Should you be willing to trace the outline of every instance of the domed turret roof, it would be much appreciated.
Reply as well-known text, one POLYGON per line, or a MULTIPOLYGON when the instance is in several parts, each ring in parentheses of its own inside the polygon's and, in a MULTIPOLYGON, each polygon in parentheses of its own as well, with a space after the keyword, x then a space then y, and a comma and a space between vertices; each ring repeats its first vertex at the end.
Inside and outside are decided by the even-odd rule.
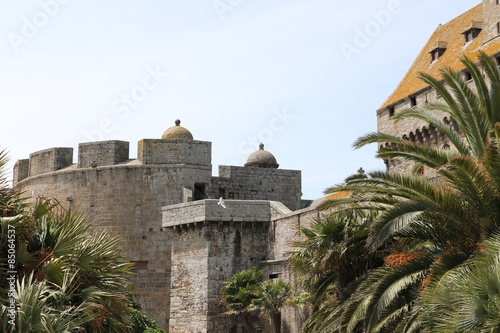
POLYGON ((173 126, 169 128, 163 133, 162 138, 163 139, 176 139, 193 140, 193 136, 189 130, 181 126, 180 125, 180 120, 177 119, 175 122, 175 126, 173 126))
POLYGON ((267 168, 278 168, 279 166, 273 154, 265 150, 264 149, 264 145, 261 143, 258 150, 249 155, 248 159, 244 166, 246 167, 267 168))

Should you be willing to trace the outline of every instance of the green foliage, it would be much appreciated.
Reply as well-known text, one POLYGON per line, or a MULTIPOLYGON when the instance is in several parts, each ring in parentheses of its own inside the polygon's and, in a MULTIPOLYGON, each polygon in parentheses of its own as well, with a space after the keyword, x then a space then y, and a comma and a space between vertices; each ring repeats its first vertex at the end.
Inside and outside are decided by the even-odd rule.
POLYGON ((276 332, 280 332, 281 320, 281 309, 292 300, 291 284, 280 279, 262 281, 262 271, 254 269, 248 269, 235 274, 226 281, 222 289, 222 296, 228 310, 225 314, 232 315, 238 315, 243 321, 245 331, 249 332, 253 331, 253 326, 248 317, 254 312, 258 312, 263 315, 270 318, 276 332))
POLYGON ((129 308, 131 315, 131 325, 134 333, 164 333, 165 331, 160 328, 156 323, 156 322, 151 319, 138 310, 133 308, 129 308))
POLYGON ((228 310, 225 314, 233 314, 238 315, 242 313, 250 311, 248 307, 252 304, 252 300, 256 298, 258 287, 262 279, 262 270, 248 269, 237 273, 231 276, 225 283, 222 288, 222 296, 228 310))
POLYGON ((291 254, 291 264, 299 278, 299 285, 311 295, 315 305, 323 301, 325 297, 332 297, 333 292, 336 297, 342 297, 345 291, 353 281, 367 273, 371 269, 380 266, 383 262, 383 251, 366 252, 366 243, 368 235, 368 226, 377 214, 352 209, 327 214, 311 224, 310 228, 300 228, 305 239, 294 244, 299 249, 291 254))
POLYGON ((461 265, 452 269, 440 279, 433 281, 423 293, 417 305, 421 310, 423 319, 427 324, 429 330, 439 332, 498 332, 500 328, 500 235, 496 234, 483 243, 484 247, 468 260, 461 265))
POLYGON ((8 187, 4 177, 5 153, 0 151, 0 326, 4 332, 129 332, 128 320, 129 314, 128 306, 131 302, 127 295, 130 289, 131 265, 124 262, 118 247, 119 239, 104 232, 89 232, 90 225, 80 213, 64 209, 56 202, 40 197, 31 205, 25 204, 18 193, 8 187), (15 301, 15 320, 9 316, 9 308, 11 301, 15 301))
MULTIPOLYGON (((453 146, 449 149, 442 149, 415 143, 382 133, 371 133, 357 140, 355 147, 361 147, 370 143, 392 143, 389 148, 381 148, 378 153, 379 158, 406 160, 433 170, 438 177, 432 179, 416 174, 388 174, 384 172, 370 172, 367 178, 349 178, 346 183, 328 189, 327 193, 346 191, 351 192, 351 197, 326 202, 320 208, 333 208, 339 211, 354 209, 377 212, 376 218, 367 224, 368 236, 366 240, 367 252, 388 251, 383 267, 372 269, 344 289, 342 298, 324 298, 311 318, 302 329, 306 332, 498 332, 500 325, 498 294, 500 288, 497 263, 500 251, 497 235, 500 229, 500 75, 495 60, 481 53, 478 64, 465 57, 462 62, 473 77, 475 87, 471 87, 456 73, 448 69, 443 70, 439 80, 422 73, 421 78, 442 96, 444 103, 427 104, 424 108, 404 110, 394 116, 395 121, 410 118, 422 120, 438 128, 453 146), (435 115, 438 109, 458 124, 458 132, 435 115)), ((305 246, 305 254, 311 250, 311 257, 326 268, 323 259, 328 258, 310 243, 305 246)), ((343 240, 336 239, 324 252, 347 248, 343 240)), ((335 289, 339 286, 338 277, 327 282, 335 289)), ((317 235, 305 233, 308 241, 317 235)))

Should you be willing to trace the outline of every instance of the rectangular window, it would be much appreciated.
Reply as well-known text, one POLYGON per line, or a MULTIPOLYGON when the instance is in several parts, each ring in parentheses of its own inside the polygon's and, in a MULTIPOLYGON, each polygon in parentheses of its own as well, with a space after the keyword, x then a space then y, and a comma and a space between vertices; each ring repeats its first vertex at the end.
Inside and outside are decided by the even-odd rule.
POLYGON ((431 54, 431 62, 437 61, 439 58, 439 54, 438 50, 434 50, 431 54))
POLYGON ((394 107, 388 107, 389 115, 389 117, 393 117, 395 112, 395 111, 394 107))
POLYGON ((205 184, 196 183, 194 186, 194 190, 193 201, 201 200, 206 199, 205 188, 205 184))
POLYGON ((411 107, 415 107, 417 104, 417 100, 415 96, 411 96, 410 99, 410 105, 411 107))
POLYGON ((469 42, 473 40, 473 35, 472 31, 468 31, 470 32, 467 32, 465 36, 466 40, 466 42, 469 42))
POLYGON ((500 22, 497 22, 496 27, 497 30, 497 34, 500 34, 500 22))

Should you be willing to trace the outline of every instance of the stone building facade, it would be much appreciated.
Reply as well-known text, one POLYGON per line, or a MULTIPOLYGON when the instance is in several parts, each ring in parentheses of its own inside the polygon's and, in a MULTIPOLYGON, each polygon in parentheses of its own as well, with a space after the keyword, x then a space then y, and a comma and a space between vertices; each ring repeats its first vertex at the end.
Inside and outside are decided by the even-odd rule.
MULTIPOLYGON (((478 51, 482 51, 489 55, 499 58, 500 54, 500 3, 496 0, 483 0, 481 3, 447 23, 438 26, 409 69, 397 87, 377 111, 378 131, 416 142, 424 143, 436 147, 445 147, 450 144, 439 130, 432 125, 416 119, 405 119, 395 123, 392 118, 399 111, 410 108, 418 108, 434 102, 441 102, 442 98, 432 89, 418 78, 420 73, 426 73, 439 78, 441 69, 448 67, 460 73, 467 80, 471 79, 460 60, 464 55, 473 59, 477 57, 478 51)), ((408 172, 412 166, 397 160, 386 160, 386 164, 388 172, 408 172)), ((442 113, 435 111, 437 116, 441 118, 452 127, 457 128, 456 122, 442 113)), ((384 148, 383 144, 380 148, 384 148)))
MULTIPOLYGON (((162 139, 142 139, 137 146, 137 159, 129 159, 129 143, 122 141, 89 142, 80 144, 77 151, 78 160, 73 162, 73 148, 52 148, 30 154, 29 159, 17 161, 14 168, 14 186, 33 199, 39 196, 55 198, 65 206, 82 210, 89 218, 94 228, 105 229, 123 238, 122 249, 126 259, 135 263, 136 274, 133 279, 136 297, 144 312, 157 321, 160 326, 172 333, 223 332, 240 332, 242 327, 233 317, 222 315, 224 311, 220 296, 221 284, 231 275, 244 269, 254 268, 264 269, 266 278, 291 278, 284 264, 300 227, 309 224, 318 214, 311 202, 301 200, 301 171, 280 169, 275 157, 262 147, 250 155, 245 166, 219 166, 219 176, 212 176, 211 142, 194 140, 191 133, 178 122, 163 134, 162 139), (221 197, 226 201, 223 205, 219 201, 221 197)), ((300 311, 288 309, 282 321, 288 332, 299 332, 300 311)), ((262 322, 262 333, 268 330, 262 322)))

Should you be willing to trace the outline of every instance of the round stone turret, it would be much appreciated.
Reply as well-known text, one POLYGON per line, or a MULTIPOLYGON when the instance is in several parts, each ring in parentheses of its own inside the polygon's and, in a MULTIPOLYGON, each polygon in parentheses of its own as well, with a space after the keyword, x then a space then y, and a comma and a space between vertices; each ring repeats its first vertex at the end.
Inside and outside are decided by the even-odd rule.
POLYGON ((178 139, 189 140, 193 140, 193 136, 189 130, 181 126, 180 125, 181 122, 178 118, 175 122, 175 126, 173 126, 169 128, 163 133, 162 138, 163 139, 178 139))
POLYGON ((264 145, 261 143, 258 150, 249 155, 247 161, 244 165, 245 167, 264 168, 278 168, 279 166, 273 154, 265 150, 264 149, 264 145))

